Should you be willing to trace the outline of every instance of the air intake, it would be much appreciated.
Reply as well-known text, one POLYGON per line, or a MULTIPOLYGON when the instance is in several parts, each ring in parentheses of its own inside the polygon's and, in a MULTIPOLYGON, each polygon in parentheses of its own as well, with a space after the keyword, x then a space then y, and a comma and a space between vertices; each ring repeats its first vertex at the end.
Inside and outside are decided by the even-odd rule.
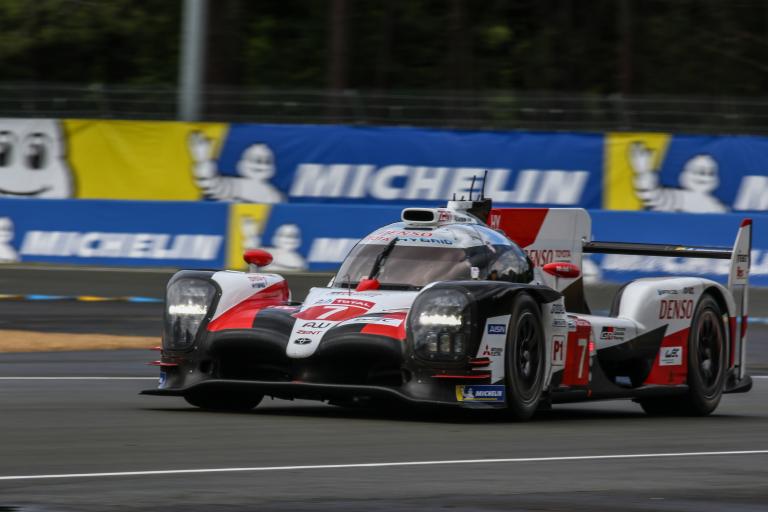
POLYGON ((437 223, 437 211, 433 209, 407 208, 402 211, 401 219, 405 222, 410 224, 429 225, 437 223))

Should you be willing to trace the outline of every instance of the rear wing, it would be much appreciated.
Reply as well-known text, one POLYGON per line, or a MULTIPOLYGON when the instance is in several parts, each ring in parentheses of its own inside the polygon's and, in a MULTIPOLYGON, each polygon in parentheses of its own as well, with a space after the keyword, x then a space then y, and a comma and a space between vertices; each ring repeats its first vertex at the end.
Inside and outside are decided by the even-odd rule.
POLYGON ((741 223, 733 248, 687 246, 683 245, 648 244, 616 242, 584 242, 582 249, 583 253, 604 254, 620 254, 671 257, 701 258, 730 260, 728 285, 735 302, 738 327, 733 335, 736 341, 734 353, 739 355, 739 379, 743 378, 746 365, 746 338, 748 315, 748 283, 752 237, 752 219, 744 219, 741 223))

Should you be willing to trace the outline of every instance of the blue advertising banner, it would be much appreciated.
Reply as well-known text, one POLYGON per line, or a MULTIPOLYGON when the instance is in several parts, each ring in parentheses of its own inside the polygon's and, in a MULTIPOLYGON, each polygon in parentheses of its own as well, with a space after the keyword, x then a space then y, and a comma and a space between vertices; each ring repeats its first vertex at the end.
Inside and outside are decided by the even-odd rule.
POLYGON ((128 201, 4 199, 0 201, 0 262, 40 262, 70 264, 199 268, 223 268, 226 248, 225 239, 229 207, 225 204, 185 202, 132 202, 128 201))
MULTIPOLYGON (((252 205, 200 202, 146 202, 83 200, 0 199, 0 262, 39 262, 69 264, 193 268, 238 268, 231 263, 240 261, 243 248, 263 247, 275 256, 270 271, 334 271, 360 238, 379 227, 399 220, 402 206, 307 204, 252 205)), ((744 214, 701 215, 654 212, 624 212, 591 210, 594 240, 680 244, 731 247, 744 214)), ((717 260, 614 255, 592 255, 584 263, 584 274, 593 280, 623 282, 642 277, 669 275, 701 275, 723 282, 727 279, 728 261, 717 260)), ((768 214, 751 214, 754 220, 750 283, 768 287, 768 214)))
MULTIPOLYGON (((746 215, 732 214, 708 215, 676 214, 653 212, 621 212, 591 211, 594 240, 607 241, 694 245, 732 248, 741 221, 746 215)), ((585 262, 585 271, 596 280, 615 282, 625 282, 636 278, 669 275, 700 275, 725 283, 728 275, 729 261, 724 260, 618 255, 589 255, 594 265, 585 262)), ((768 286, 768 214, 749 215, 753 220, 750 284, 760 286, 768 286)))
POLYGON ((618 210, 641 210, 698 213, 721 213, 735 211, 768 210, 768 138, 755 136, 712 136, 653 133, 608 133, 605 139, 606 150, 604 208, 618 210))
POLYGON ((273 203, 327 202, 369 204, 440 204, 453 195, 469 196, 474 178, 479 178, 474 187, 478 192, 484 171, 489 170, 484 193, 500 205, 564 205, 599 208, 602 204, 603 134, 596 134, 460 131, 396 127, 375 127, 231 124, 216 159, 209 159, 211 142, 201 136, 189 139, 197 182, 207 199, 273 203))

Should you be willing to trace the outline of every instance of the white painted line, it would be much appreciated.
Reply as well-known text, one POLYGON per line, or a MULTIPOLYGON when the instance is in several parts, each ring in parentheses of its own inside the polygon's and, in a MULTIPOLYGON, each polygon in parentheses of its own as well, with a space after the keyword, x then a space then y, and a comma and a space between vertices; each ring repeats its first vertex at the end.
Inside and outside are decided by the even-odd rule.
POLYGON ((768 379, 768 375, 759 375, 757 376, 752 376, 753 379, 768 379))
POLYGON ((12 377, 0 377, 0 380, 158 380, 158 377, 143 377, 134 376, 120 377, 98 376, 63 376, 59 377, 39 376, 20 376, 16 377, 10 376, 12 377))
POLYGON ((373 468, 415 466, 456 465, 505 463, 546 462, 559 462, 593 460, 665 458, 686 457, 749 455, 768 455, 768 450, 750 450, 743 451, 695 452, 603 455, 513 458, 422 461, 317 465, 279 466, 224 468, 162 470, 90 473, 53 474, 0 476, 0 481, 81 478, 147 476, 156 475, 207 474, 245 472, 259 472, 297 470, 373 468))

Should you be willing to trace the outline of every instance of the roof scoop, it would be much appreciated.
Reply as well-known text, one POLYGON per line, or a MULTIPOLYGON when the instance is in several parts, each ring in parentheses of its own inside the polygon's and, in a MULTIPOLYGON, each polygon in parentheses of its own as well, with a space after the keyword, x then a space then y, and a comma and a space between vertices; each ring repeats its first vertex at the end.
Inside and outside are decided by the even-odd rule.
POLYGON ((414 226, 436 226, 438 223, 439 215, 437 209, 419 208, 405 208, 401 214, 401 218, 406 224, 414 226))

